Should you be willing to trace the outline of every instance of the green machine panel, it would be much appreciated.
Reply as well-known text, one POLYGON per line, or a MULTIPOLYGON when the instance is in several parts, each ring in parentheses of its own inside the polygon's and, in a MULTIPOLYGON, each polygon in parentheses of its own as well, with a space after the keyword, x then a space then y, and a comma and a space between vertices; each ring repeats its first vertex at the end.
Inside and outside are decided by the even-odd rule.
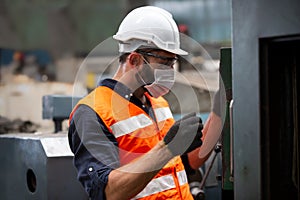
POLYGON ((231 104, 233 103, 232 98, 232 71, 231 52, 231 48, 221 48, 220 52, 221 56, 220 63, 220 73, 221 77, 220 81, 220 87, 223 86, 221 83, 225 84, 224 85, 226 94, 226 113, 224 122, 224 126, 222 132, 222 169, 222 179, 223 199, 233 199, 233 143, 232 130, 231 121, 232 123, 231 114, 231 104))

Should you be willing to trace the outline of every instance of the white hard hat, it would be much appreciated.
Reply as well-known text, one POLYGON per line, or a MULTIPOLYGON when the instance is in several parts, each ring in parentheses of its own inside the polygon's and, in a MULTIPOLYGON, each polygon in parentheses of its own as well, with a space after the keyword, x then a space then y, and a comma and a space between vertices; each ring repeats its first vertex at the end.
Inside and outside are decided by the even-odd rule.
POLYGON ((124 18, 120 25, 117 33, 112 37, 119 42, 119 51, 123 53, 130 52, 134 51, 139 48, 156 48, 160 49, 179 55, 187 55, 188 53, 180 48, 180 41, 178 28, 171 14, 165 10, 157 7, 151 6, 143 6, 145 7, 140 7, 133 10, 124 18))

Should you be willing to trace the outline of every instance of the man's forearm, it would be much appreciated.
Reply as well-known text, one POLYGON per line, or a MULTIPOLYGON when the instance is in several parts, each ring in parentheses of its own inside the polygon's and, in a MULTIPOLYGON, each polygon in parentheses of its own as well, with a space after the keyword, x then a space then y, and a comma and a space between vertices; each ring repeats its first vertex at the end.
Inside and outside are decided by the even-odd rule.
POLYGON ((151 150, 147 153, 136 160, 130 163, 112 171, 109 175, 107 185, 105 189, 105 192, 107 199, 118 199, 116 200, 124 199, 128 199, 133 197, 143 190, 145 187, 151 180, 160 170, 163 166, 167 164, 169 160, 170 160, 174 157, 163 141, 161 141, 151 150))
POLYGON ((188 158, 190 166, 194 169, 197 169, 203 165, 209 157, 220 137, 222 130, 222 122, 221 118, 217 115, 215 113, 211 112, 204 126, 203 131, 203 135, 202 139, 203 141, 203 145, 199 148, 193 151, 188 154, 188 158))

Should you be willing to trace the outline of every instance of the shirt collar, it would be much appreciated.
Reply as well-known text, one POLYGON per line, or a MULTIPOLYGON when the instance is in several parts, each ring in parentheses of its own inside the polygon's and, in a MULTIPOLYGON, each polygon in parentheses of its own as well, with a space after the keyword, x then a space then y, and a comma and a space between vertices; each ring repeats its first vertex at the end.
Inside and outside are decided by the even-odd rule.
MULTIPOLYGON (((132 103, 133 103, 139 107, 147 113, 153 118, 151 115, 151 113, 149 112, 151 109, 146 107, 139 99, 134 96, 133 95, 132 91, 126 86, 120 82, 117 81, 113 79, 105 79, 101 81, 100 81, 98 85, 99 86, 103 86, 107 87, 111 89, 118 94, 132 103)), ((151 104, 148 98, 150 97, 146 98, 150 106, 150 104, 151 104)))
POLYGON ((126 86, 120 82, 117 81, 113 79, 105 79, 101 81, 100 81, 98 85, 99 86, 104 86, 109 88, 113 90, 121 96, 125 98, 126 99, 130 100, 133 95, 132 91, 126 86))

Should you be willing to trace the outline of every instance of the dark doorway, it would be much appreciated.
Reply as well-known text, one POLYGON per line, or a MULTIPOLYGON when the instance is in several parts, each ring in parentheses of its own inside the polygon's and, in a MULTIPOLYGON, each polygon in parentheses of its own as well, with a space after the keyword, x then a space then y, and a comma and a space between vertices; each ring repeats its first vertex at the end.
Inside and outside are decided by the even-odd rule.
POLYGON ((261 155, 262 199, 268 200, 275 199, 283 199, 296 200, 300 199, 299 190, 299 135, 300 83, 300 35, 290 36, 272 38, 268 38, 260 39, 260 100, 261 105, 260 109, 261 113, 261 155))

